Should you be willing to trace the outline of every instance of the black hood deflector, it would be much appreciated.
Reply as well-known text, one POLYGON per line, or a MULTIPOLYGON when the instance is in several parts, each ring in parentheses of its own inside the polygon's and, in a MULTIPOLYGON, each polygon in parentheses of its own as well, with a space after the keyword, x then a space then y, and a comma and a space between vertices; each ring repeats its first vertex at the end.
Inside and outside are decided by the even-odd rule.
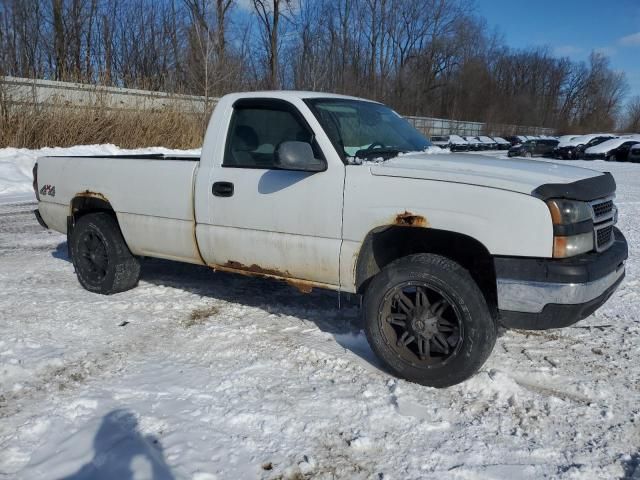
POLYGON ((614 179, 610 172, 604 172, 604 174, 570 183, 564 184, 545 184, 538 187, 532 191, 532 195, 545 201, 554 198, 559 198, 582 201, 589 201, 613 195, 616 190, 616 184, 614 179))

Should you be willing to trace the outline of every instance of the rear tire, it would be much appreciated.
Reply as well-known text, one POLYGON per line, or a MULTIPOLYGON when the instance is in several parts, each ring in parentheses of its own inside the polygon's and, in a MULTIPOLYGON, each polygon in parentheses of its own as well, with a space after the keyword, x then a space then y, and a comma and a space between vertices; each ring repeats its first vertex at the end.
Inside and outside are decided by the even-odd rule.
POLYGON ((71 252, 73 264, 80 284, 88 291, 107 295, 128 290, 134 287, 138 282, 140 274, 140 264, 137 258, 130 253, 116 220, 111 214, 104 212, 97 212, 80 217, 75 226, 70 237, 71 252))
POLYGON ((365 293, 363 309, 365 332, 372 349, 392 373, 413 382, 434 387, 445 387, 457 384, 471 377, 485 362, 493 349, 497 335, 497 324, 491 315, 481 291, 467 270, 448 258, 431 254, 415 254, 392 262, 373 278, 365 293))

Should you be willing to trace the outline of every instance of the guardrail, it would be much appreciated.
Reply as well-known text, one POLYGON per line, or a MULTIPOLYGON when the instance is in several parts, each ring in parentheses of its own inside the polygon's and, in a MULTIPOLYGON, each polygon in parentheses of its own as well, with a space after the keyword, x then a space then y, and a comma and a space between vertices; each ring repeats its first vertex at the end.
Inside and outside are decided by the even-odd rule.
MULTIPOLYGON (((122 88, 91 85, 76 83, 8 77, 0 77, 0 101, 8 105, 51 106, 74 108, 94 108, 98 106, 102 108, 123 110, 160 110, 168 108, 202 114, 217 103, 218 98, 122 88)), ((482 123, 416 116, 407 116, 407 120, 427 136, 455 134, 467 136, 475 136, 483 134, 496 135, 514 135, 518 134, 533 135, 552 135, 555 130, 550 128, 482 123)))

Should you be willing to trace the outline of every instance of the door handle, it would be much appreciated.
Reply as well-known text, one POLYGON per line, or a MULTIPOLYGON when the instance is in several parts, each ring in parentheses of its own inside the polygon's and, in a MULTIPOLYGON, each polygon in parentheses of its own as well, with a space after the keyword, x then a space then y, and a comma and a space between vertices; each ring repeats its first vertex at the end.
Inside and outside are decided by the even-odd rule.
POLYGON ((212 190, 212 195, 220 197, 231 197, 234 192, 234 184, 230 182, 222 181, 213 183, 212 190))

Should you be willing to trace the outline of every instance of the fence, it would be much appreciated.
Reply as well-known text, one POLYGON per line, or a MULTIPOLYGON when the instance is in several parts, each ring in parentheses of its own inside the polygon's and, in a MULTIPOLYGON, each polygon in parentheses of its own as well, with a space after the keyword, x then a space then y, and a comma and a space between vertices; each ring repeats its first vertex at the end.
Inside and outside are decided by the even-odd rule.
MULTIPOLYGON (((188 112, 201 113, 205 111, 205 97, 113 87, 98 86, 75 83, 44 80, 36 80, 11 77, 0 77, 0 93, 7 105, 32 105, 45 106, 49 105, 73 108, 92 107, 99 106, 103 108, 122 110, 159 110, 170 108, 188 112)), ((216 99, 208 99, 210 105, 215 103, 216 99)))
MULTIPOLYGON (((202 96, 186 95, 113 87, 97 86, 75 83, 7 77, 0 77, 0 100, 9 105, 36 105, 40 106, 53 105, 72 108, 93 107, 97 105, 103 108, 140 110, 141 109, 158 110, 169 108, 201 114, 217 102, 217 98, 206 98, 202 96)), ((467 136, 475 136, 483 134, 496 135, 552 135, 555 129, 548 128, 461 121, 426 117, 410 116, 406 119, 427 136, 455 134, 467 136)))
POLYGON ((415 128, 419 130, 427 136, 456 134, 463 136, 494 135, 501 135, 505 136, 522 134, 525 135, 553 135, 556 131, 551 128, 525 126, 504 124, 489 124, 481 122, 473 122, 424 117, 408 116, 407 119, 415 128))

